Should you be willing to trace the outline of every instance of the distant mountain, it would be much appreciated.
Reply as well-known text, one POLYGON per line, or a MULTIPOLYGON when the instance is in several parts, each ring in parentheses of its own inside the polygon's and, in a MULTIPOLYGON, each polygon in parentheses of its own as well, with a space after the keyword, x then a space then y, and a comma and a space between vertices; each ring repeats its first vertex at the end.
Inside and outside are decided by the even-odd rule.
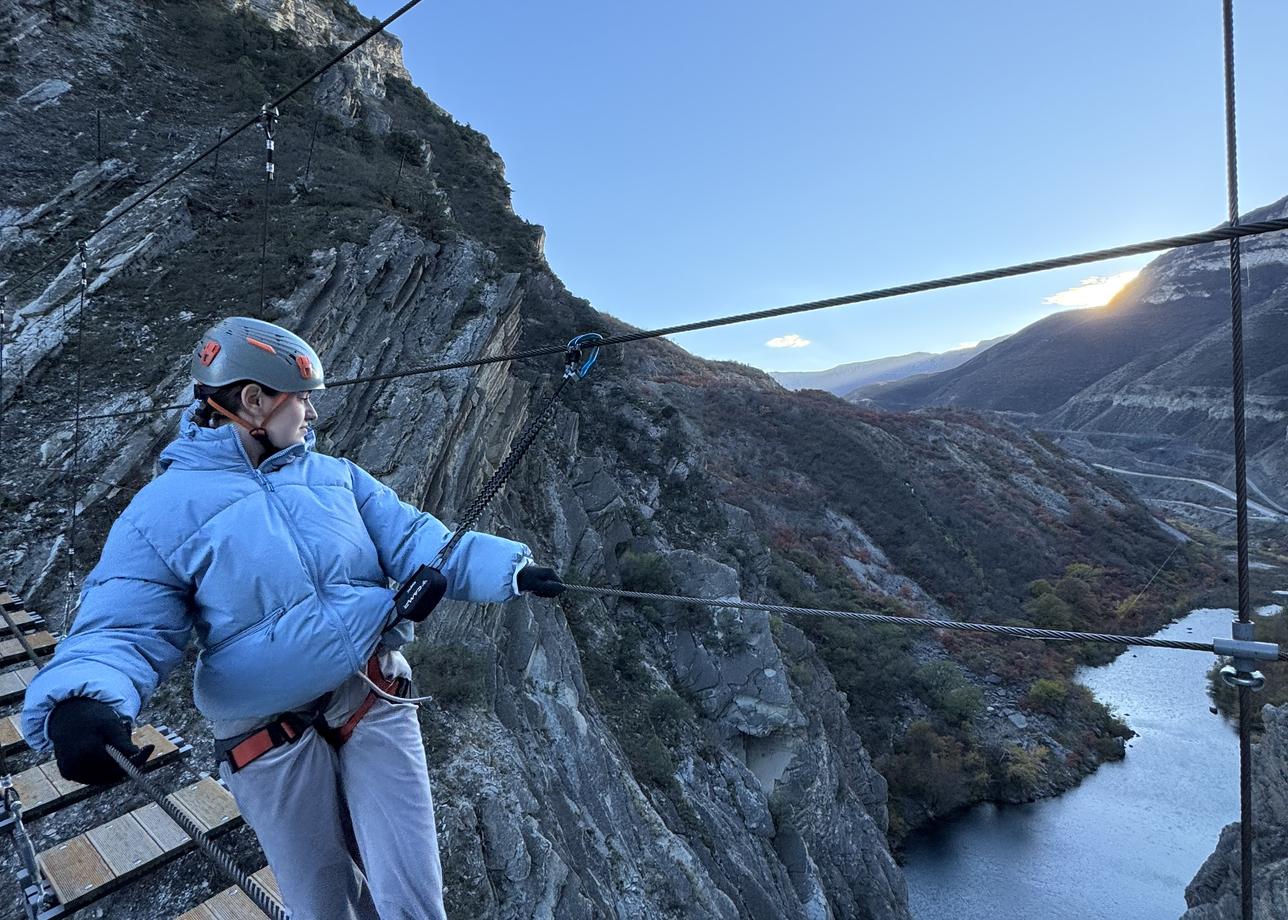
POLYGON ((786 388, 794 390, 809 389, 825 390, 839 396, 846 396, 856 389, 870 385, 898 381, 909 377, 936 373, 952 369, 970 360, 1007 337, 1001 336, 967 347, 939 353, 921 352, 849 363, 820 371, 792 372, 771 372, 771 376, 786 388))
MULTIPOLYGON (((865 388, 853 397, 889 409, 952 406, 1004 411, 1029 426, 1046 430, 1074 453, 1109 466, 1149 473, 1192 476, 1229 486, 1232 444, 1230 405, 1231 365, 1227 243, 1171 251, 1157 258, 1106 307, 1058 313, 1033 324, 975 358, 945 372, 865 388)), ((1288 498, 1288 238, 1276 233, 1243 241, 1249 468, 1255 492, 1284 504, 1288 498)), ((1245 221, 1279 218, 1288 213, 1288 197, 1246 216, 1245 221)), ((1169 494, 1178 503, 1187 496, 1169 494)))

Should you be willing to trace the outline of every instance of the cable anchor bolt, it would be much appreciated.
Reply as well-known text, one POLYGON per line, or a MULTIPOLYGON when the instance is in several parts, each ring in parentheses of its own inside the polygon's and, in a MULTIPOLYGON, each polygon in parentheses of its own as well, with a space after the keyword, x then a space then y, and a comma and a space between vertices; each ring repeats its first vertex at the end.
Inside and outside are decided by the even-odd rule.
POLYGON ((565 354, 565 378, 584 379, 589 373, 598 360, 600 348, 596 343, 601 342, 604 337, 598 333, 592 332, 579 335, 569 341, 565 354))
POLYGON ((1257 662, 1278 660, 1280 650, 1278 644, 1254 641, 1255 623, 1236 621, 1232 623, 1232 639, 1213 639, 1213 649, 1217 655, 1230 657, 1232 661, 1221 669, 1220 676, 1225 685, 1233 688, 1246 687, 1254 691, 1261 690, 1265 683, 1265 676, 1256 668, 1257 662))

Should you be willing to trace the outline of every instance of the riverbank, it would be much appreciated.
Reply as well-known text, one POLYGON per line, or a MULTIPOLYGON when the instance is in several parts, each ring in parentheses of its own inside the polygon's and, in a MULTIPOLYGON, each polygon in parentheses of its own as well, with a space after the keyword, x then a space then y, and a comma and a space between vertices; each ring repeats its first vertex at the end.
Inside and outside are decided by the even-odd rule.
MULTIPOLYGON (((1185 911, 1184 888, 1211 851, 1222 826, 1238 815, 1236 734, 1223 719, 1211 713, 1205 676, 1212 660, 1203 654, 1165 649, 1134 649, 1105 666, 1080 670, 1077 679, 1124 718, 1136 733, 1122 762, 1107 763, 1075 789, 1057 798, 1019 806, 980 805, 906 842, 905 869, 914 915, 920 920, 992 920, 1000 916, 1039 916, 1053 920, 1174 920, 1185 911)), ((1229 610, 1198 610, 1157 633, 1165 637, 1199 639, 1228 634, 1229 610)))

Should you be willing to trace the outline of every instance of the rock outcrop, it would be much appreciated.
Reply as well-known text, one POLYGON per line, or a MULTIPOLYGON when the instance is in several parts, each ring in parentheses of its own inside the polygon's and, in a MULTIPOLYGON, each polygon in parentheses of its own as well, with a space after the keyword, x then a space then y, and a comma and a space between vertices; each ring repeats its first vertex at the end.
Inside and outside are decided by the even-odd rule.
MULTIPOLYGON (((1253 850, 1254 892, 1254 916, 1272 918, 1288 916, 1288 705, 1263 709, 1265 730, 1253 753, 1254 846, 1253 850)), ((1216 850, 1207 860, 1186 889, 1186 901, 1189 907, 1181 920, 1237 920, 1241 915, 1240 855, 1240 827, 1232 823, 1222 831, 1216 850)))

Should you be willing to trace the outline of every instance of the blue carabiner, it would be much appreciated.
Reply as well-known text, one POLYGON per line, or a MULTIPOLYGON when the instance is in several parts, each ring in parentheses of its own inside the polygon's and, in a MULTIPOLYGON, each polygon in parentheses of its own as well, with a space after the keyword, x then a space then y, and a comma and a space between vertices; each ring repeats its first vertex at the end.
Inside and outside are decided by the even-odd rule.
POLYGON ((584 379, 596 363, 599 355, 599 347, 589 344, 594 342, 602 341, 604 337, 598 333, 592 332, 579 335, 570 340, 567 346, 566 361, 567 365, 565 376, 575 376, 579 379, 584 379), (589 356, 584 356, 583 351, 589 345, 589 356))

